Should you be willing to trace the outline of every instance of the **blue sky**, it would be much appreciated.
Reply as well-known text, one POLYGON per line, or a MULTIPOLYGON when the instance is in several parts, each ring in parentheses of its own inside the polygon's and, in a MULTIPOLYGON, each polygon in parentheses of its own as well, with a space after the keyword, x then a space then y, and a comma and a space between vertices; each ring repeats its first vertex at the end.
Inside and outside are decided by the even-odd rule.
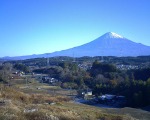
POLYGON ((150 46, 150 0, 0 0, 0 53, 0 57, 7 56, 15 56, 36 54, 49 53, 78 46, 91 41, 107 32, 111 31, 119 34, 135 42, 142 43, 150 46))

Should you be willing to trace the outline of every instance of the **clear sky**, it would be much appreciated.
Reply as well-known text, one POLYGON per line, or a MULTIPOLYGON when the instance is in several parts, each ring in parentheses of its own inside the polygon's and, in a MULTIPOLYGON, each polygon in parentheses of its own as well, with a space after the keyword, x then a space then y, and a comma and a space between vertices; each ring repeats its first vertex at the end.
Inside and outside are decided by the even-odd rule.
POLYGON ((150 0, 0 0, 0 57, 7 56, 15 56, 36 54, 49 53, 78 46, 91 41, 107 32, 111 31, 119 34, 135 42, 142 43, 146 45, 150 46, 150 0))

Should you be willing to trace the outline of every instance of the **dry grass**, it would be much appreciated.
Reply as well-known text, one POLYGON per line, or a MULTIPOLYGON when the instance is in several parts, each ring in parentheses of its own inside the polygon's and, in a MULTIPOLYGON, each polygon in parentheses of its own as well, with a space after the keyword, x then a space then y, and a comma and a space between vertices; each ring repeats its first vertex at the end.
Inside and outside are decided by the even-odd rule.
POLYGON ((130 119, 133 120, 131 119, 136 120, 150 120, 150 112, 139 109, 130 108, 126 107, 127 108, 115 109, 104 109, 105 112, 108 113, 120 115, 124 115, 125 116, 124 119, 127 120, 127 118, 130 120, 130 119))
POLYGON ((22 92, 19 91, 19 89, 9 88, 11 87, 6 87, 0 86, 4 88, 3 89, 1 92, 0 99, 3 99, 5 102, 5 104, 0 106, 0 120, 99 120, 122 120, 123 118, 123 116, 119 115, 107 114, 103 112, 101 111, 103 110, 93 107, 92 107, 85 105, 77 105, 69 102, 70 100, 70 98, 62 96, 54 96, 44 93, 46 94, 26 94, 22 92), (31 110, 34 109, 37 111, 29 112, 23 112, 26 110, 31 110), (52 105, 48 103, 52 103, 53 102, 56 104, 52 105))

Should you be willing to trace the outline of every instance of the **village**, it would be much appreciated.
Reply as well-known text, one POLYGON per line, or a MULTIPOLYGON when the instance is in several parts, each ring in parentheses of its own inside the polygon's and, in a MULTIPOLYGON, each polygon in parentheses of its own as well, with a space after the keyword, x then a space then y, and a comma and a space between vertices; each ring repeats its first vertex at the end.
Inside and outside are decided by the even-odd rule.
MULTIPOLYGON (((84 90, 80 89, 82 90, 78 90, 77 92, 78 93, 74 95, 72 94, 68 95, 71 96, 74 101, 78 103, 80 103, 92 105, 97 106, 95 105, 100 106, 101 104, 104 108, 104 106, 109 107, 117 107, 115 108, 125 107, 126 103, 126 99, 125 96, 115 95, 110 94, 106 94, 99 96, 95 96, 92 91, 93 90, 88 89, 84 90)), ((46 83, 51 86, 56 86, 60 85, 60 81, 54 78, 52 78, 48 76, 42 76, 41 81, 39 82, 44 83, 46 83)), ((68 89, 68 90, 72 90, 70 89, 72 88, 68 89)), ((38 89, 40 89, 39 87, 38 89)))
MULTIPOLYGON (((59 88, 59 90, 57 89, 56 88, 54 92, 54 89, 48 90, 50 94, 57 94, 60 92, 55 92, 57 91, 68 91, 67 95, 66 93, 65 95, 69 96, 73 101, 74 103, 85 104, 101 107, 112 108, 118 108, 125 107, 126 103, 126 98, 123 96, 108 94, 106 94, 99 96, 94 95, 91 89, 86 89, 76 90, 71 88, 67 89, 60 89, 59 87, 61 85, 61 81, 55 78, 53 78, 45 74, 34 74, 36 73, 25 74, 25 73, 21 71, 17 71, 13 73, 12 74, 11 80, 15 79, 19 79, 24 78, 24 82, 23 82, 25 87, 21 87, 24 88, 28 89, 34 86, 29 85, 31 84, 33 79, 37 80, 35 81, 40 83, 34 88, 40 91, 45 89, 46 88, 42 87, 43 84, 50 87, 54 87, 59 88)), ((18 82, 19 84, 19 81, 18 82)))
MULTIPOLYGON (((92 92, 92 90, 88 89, 84 90, 79 90, 78 89, 77 94, 74 95, 72 94, 67 95, 69 96, 73 99, 75 103, 79 103, 91 105, 100 107, 113 108, 118 108, 125 107, 126 103, 126 99, 125 96, 114 95, 110 94, 106 94, 99 96, 95 96, 92 92)), ((60 81, 54 78, 52 78, 48 76, 43 76, 41 81, 39 82, 44 83, 46 83, 50 85, 51 86, 56 86, 60 84, 59 81, 60 83, 60 81)), ((72 88, 68 89, 68 90, 72 90, 70 89, 72 88)), ((39 87, 38 89, 40 89, 39 87)))

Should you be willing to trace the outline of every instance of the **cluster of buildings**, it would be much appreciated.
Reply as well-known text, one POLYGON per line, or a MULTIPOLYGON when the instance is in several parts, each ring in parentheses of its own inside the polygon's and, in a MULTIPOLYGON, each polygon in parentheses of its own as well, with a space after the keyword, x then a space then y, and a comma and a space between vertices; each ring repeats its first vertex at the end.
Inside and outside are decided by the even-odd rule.
POLYGON ((85 63, 81 64, 78 64, 78 68, 79 67, 85 70, 91 69, 92 65, 91 63, 85 63))
POLYGON ((109 94, 104 94, 106 95, 103 95, 98 98, 98 102, 102 104, 103 104, 115 107, 124 107, 126 104, 126 100, 125 96, 121 96, 109 94))
POLYGON ((40 82, 47 83, 48 83, 52 85, 56 85, 57 82, 59 82, 57 79, 49 77, 50 76, 42 76, 42 81, 40 82))
POLYGON ((109 94, 102 95, 98 97, 96 97, 93 95, 91 90, 82 90, 84 91, 80 91, 78 94, 79 97, 85 100, 84 103, 91 104, 101 104, 114 107, 124 107, 126 104, 126 100, 125 96, 121 96, 109 94))
POLYGON ((26 74, 22 71, 17 71, 13 73, 14 75, 21 76, 25 75, 26 74))
POLYGON ((93 97, 92 90, 82 90, 78 92, 78 96, 86 100, 94 98, 93 97))
POLYGON ((142 67, 135 65, 125 65, 121 64, 123 65, 116 65, 117 68, 121 70, 127 70, 140 69, 142 67))

